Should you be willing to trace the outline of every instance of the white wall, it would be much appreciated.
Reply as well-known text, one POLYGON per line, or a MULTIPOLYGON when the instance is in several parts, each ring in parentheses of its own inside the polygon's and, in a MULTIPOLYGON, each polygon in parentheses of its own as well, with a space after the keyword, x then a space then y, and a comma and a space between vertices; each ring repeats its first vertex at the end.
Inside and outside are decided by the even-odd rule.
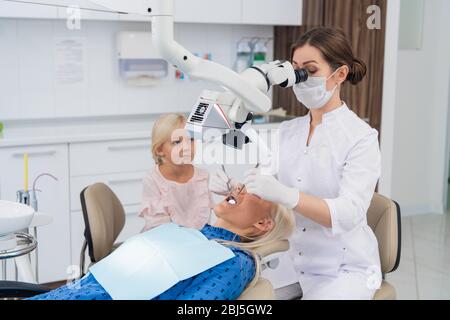
MULTIPOLYGON (((450 177, 450 98, 449 96, 448 105, 448 109, 449 111, 447 115, 447 146, 446 153, 448 158, 447 159, 447 170, 445 176, 446 177, 450 177)), ((450 190, 448 182, 448 180, 444 181, 444 190, 446 190, 447 201, 448 202, 444 203, 444 207, 448 213, 449 210, 450 212, 450 190)), ((448 91, 450 97, 450 80, 449 82, 449 86, 448 91)))
POLYGON ((386 22, 386 32, 384 64, 383 94, 382 105, 382 118, 380 132, 381 136, 380 145, 382 155, 381 164, 382 168, 378 192, 391 198, 392 194, 392 180, 394 140, 395 128, 396 92, 397 67, 398 59, 399 26, 400 10, 400 1, 388 1, 387 5, 386 22))
MULTIPOLYGON (((22 119, 83 117, 88 116, 154 113, 173 111, 190 111, 198 96, 200 90, 206 88, 202 82, 175 81, 173 70, 162 85, 152 88, 143 88, 129 87, 119 78, 116 50, 116 34, 120 31, 149 31, 150 24, 138 22, 83 21, 81 31, 68 31, 63 20, 9 19, 0 19, 0 121, 22 119), (86 80, 81 84, 60 86, 55 82, 55 41, 62 37, 85 37, 87 69, 86 80)), ((212 59, 230 67, 234 64, 236 42, 245 36, 273 37, 273 26, 214 25, 204 24, 176 24, 175 29, 175 38, 192 52, 212 53, 212 59)), ((272 47, 268 53, 268 60, 273 57, 272 47)), ((215 88, 212 84, 206 87, 215 88)))
POLYGON ((424 213, 442 213, 444 209, 445 178, 448 164, 447 155, 447 123, 449 107, 450 55, 450 0, 425 0, 424 38, 422 50, 399 50, 398 60, 395 123, 394 130, 394 145, 392 169, 392 188, 391 197, 399 202, 405 215, 424 213))

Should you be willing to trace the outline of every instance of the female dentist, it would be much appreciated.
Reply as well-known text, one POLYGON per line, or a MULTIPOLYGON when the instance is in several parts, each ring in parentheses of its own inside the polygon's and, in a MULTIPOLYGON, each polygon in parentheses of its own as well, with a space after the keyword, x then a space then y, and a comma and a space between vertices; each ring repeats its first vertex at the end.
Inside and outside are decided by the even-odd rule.
MULTIPOLYGON (((247 191, 269 201, 277 202, 295 211, 297 228, 290 240, 290 254, 297 279, 303 291, 303 299, 371 299, 381 283, 381 272, 377 240, 367 223, 366 214, 380 174, 380 155, 377 131, 373 129, 350 110, 340 96, 341 85, 347 81, 354 85, 360 82, 366 74, 366 65, 354 56, 349 42, 342 31, 332 28, 318 28, 305 33, 293 47, 292 58, 294 68, 306 68, 311 76, 308 80, 295 86, 294 92, 298 100, 310 110, 309 114, 284 123, 280 126, 278 179, 271 175, 265 175, 256 170, 249 171, 244 182, 247 191)), ((219 177, 215 176, 214 185, 217 189, 219 177)))

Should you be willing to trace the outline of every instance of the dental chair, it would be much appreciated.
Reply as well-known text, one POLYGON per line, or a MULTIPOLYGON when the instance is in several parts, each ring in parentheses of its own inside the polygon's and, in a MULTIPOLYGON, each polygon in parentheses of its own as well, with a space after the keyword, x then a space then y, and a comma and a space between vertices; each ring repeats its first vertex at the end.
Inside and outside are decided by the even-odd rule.
POLYGON ((104 258, 120 245, 120 243, 114 244, 123 228, 125 223, 125 211, 120 201, 111 189, 103 183, 96 183, 85 188, 80 194, 83 216, 85 227, 84 235, 85 239, 80 254, 80 268, 81 276, 85 275, 85 256, 87 248, 91 262, 89 267, 104 258))
POLYGON ((380 289, 375 293, 374 300, 396 300, 396 290, 391 284, 386 281, 386 275, 396 270, 399 266, 401 253, 401 215, 400 206, 394 201, 377 193, 375 193, 372 199, 367 215, 367 222, 373 231, 378 241, 379 251, 383 280, 380 289))
MULTIPOLYGON (((264 268, 268 268, 277 267, 278 259, 281 254, 289 249, 289 240, 279 240, 268 245, 261 247, 256 250, 258 255, 261 259, 261 272, 264 268)), ((245 289, 238 299, 239 300, 275 300, 276 298, 274 289, 271 283, 266 279, 260 277, 256 283, 252 286, 245 289)))
MULTIPOLYGON (((85 256, 87 250, 91 261, 89 267, 104 258, 120 245, 115 242, 125 223, 125 213, 122 205, 117 197, 111 189, 102 183, 97 183, 87 187, 81 192, 80 197, 85 225, 85 230, 84 234, 85 238, 80 255, 80 268, 81 276, 85 275, 85 256)), ((25 298, 50 291, 50 288, 40 285, 9 281, 0 281, 0 298, 25 298)), ((261 260, 262 269, 269 267, 275 267, 277 263, 279 255, 289 249, 289 242, 285 240, 274 242, 258 249, 257 253, 261 260)), ((238 299, 241 300, 275 300, 275 292, 270 282, 263 278, 259 278, 255 285, 247 288, 238 299)))
MULTIPOLYGON (((85 241, 81 251, 80 262, 80 269, 84 276, 84 260, 86 248, 88 249, 91 262, 90 266, 104 258, 121 244, 113 244, 122 229, 125 221, 125 215, 124 210, 119 200, 115 195, 107 186, 101 183, 97 183, 84 189, 80 195, 85 226, 85 241)), ((289 250, 289 243, 287 239, 282 241, 278 241, 257 249, 257 253, 261 260, 262 269, 276 265, 279 255, 283 252, 289 250)), ((246 289, 238 299, 241 300, 275 300, 275 292, 270 282, 263 278, 259 278, 255 285, 246 289)))
MULTIPOLYGON (((11 281, 0 281, 0 298, 25 298, 40 294, 50 291, 50 288, 46 288, 45 286, 11 281)), ((276 298, 273 286, 267 279, 260 277, 254 285, 245 289, 238 299, 239 300, 275 300, 276 298)), ((277 263, 279 254, 289 249, 289 242, 286 240, 281 240, 260 248, 256 251, 261 258, 262 269, 268 267, 272 267, 272 265, 277 263)))

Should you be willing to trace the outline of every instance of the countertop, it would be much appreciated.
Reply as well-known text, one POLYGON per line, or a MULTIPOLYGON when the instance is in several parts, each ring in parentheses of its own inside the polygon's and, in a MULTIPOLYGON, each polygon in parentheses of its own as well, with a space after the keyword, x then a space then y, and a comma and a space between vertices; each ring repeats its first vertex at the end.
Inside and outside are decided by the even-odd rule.
MULTIPOLYGON (((32 132, 19 135, 21 136, 0 138, 0 148, 42 145, 57 144, 90 142, 120 140, 150 139, 151 135, 151 127, 153 124, 151 122, 145 130, 132 130, 133 126, 129 124, 128 125, 131 130, 124 130, 120 131, 114 130, 109 130, 101 132, 93 132, 93 130, 87 130, 81 126, 76 130, 71 130, 79 133, 70 133, 55 129, 54 131, 48 129, 40 131, 47 131, 40 134, 36 134, 32 132)), ((277 129, 281 122, 286 120, 289 118, 274 116, 263 117, 255 118, 254 122, 254 126, 259 129, 277 129)), ((41 130, 33 130, 37 132, 41 130)))
POLYGON ((124 132, 120 133, 116 132, 96 134, 65 135, 29 137, 14 138, 10 138, 0 139, 0 148, 5 147, 28 146, 36 145, 57 144, 70 143, 93 142, 99 141, 120 140, 145 139, 150 139, 150 135, 148 131, 146 132, 124 132))

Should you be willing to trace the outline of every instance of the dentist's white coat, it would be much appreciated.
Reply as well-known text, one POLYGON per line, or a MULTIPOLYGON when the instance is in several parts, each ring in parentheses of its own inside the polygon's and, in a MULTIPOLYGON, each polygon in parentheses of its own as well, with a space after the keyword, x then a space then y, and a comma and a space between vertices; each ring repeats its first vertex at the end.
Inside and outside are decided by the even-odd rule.
POLYGON ((283 123, 280 128, 279 163, 279 181, 304 193, 317 196, 325 200, 331 212, 332 228, 328 229, 296 213, 296 231, 290 240, 291 248, 289 254, 299 282, 302 287, 304 299, 371 299, 381 282, 381 274, 377 240, 367 223, 366 214, 380 174, 380 153, 377 132, 357 116, 345 105, 323 116, 322 124, 316 127, 309 145, 307 143, 310 127, 310 115, 283 123))

